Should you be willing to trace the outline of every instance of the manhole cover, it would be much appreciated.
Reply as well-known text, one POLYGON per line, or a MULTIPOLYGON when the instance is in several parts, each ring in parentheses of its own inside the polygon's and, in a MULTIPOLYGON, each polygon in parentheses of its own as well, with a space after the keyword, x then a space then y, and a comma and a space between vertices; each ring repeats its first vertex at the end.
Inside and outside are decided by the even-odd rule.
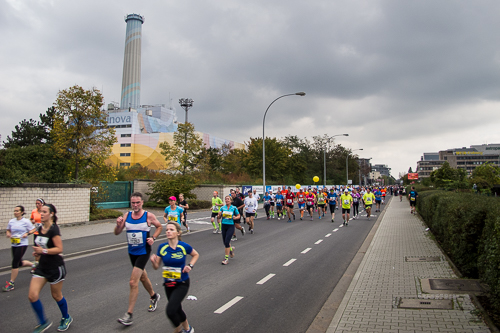
POLYGON ((399 308, 416 309, 440 309, 449 310, 453 309, 453 305, 452 300, 440 300, 418 299, 408 299, 402 298, 399 304, 399 308))
POLYGON ((472 280, 450 279, 429 279, 430 288, 433 290, 448 290, 469 292, 482 292, 483 290, 478 280, 472 280))
POLYGON ((409 262, 437 262, 441 261, 441 258, 437 256, 433 256, 429 257, 405 257, 406 261, 409 262))

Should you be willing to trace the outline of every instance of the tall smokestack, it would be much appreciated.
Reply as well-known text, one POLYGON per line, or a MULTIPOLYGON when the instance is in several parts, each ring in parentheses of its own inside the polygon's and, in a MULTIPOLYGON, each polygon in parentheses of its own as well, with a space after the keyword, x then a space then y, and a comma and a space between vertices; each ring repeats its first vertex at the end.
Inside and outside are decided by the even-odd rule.
POLYGON ((140 107, 140 95, 141 73, 141 49, 142 25, 144 22, 144 17, 137 14, 130 14, 125 17, 125 22, 127 23, 124 58, 121 99, 121 109, 126 109, 130 107, 135 108, 140 107))

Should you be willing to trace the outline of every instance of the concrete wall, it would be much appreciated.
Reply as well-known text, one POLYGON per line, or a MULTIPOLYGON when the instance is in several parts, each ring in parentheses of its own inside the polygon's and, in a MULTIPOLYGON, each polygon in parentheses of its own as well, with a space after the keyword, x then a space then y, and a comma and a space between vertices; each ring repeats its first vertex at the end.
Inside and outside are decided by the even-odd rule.
MULTIPOLYGON (((230 195, 230 190, 238 187, 241 189, 242 185, 214 185, 210 184, 208 185, 200 185, 195 188, 192 192, 197 195, 197 200, 205 200, 210 201, 213 196, 213 191, 219 191, 219 197, 222 198, 226 195, 230 195)), ((155 182, 151 180, 134 180, 134 192, 142 192, 145 201, 149 200, 149 196, 145 193, 150 191, 149 184, 155 182)))
POLYGON ((53 204, 57 208, 58 224, 62 224, 80 222, 89 222, 90 185, 60 184, 49 184, 25 183, 18 187, 0 187, 0 230, 5 230, 10 219, 14 218, 13 212, 15 205, 20 205, 24 206, 26 212, 25 217, 29 218, 32 210, 35 209, 35 202, 37 198, 42 198, 47 203, 53 204))

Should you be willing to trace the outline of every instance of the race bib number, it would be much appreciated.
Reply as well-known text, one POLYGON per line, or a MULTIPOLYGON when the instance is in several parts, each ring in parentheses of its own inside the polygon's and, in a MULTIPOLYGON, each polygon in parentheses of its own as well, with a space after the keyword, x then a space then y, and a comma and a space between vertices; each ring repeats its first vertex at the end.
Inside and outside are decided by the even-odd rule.
POLYGON ((353 198, 353 202, 357 203, 358 202, 358 198, 353 198))
POLYGON ((344 205, 349 205, 350 203, 349 199, 345 199, 344 201, 344 205))
POLYGON ((49 238, 41 236, 37 236, 35 243, 40 247, 47 249, 47 245, 49 238))
POLYGON ((411 197, 410 199, 411 201, 415 201, 416 198, 415 197, 411 197))
POLYGON ((291 199, 287 199, 287 202, 288 204, 292 204, 293 200, 291 199))
POLYGON ((218 211, 218 206, 214 205, 212 208, 212 211, 218 211))
POLYGON ((300 203, 304 202, 304 199, 303 198, 299 198, 298 200, 300 203))
POLYGON ((181 279, 181 274, 182 272, 180 267, 176 267, 164 266, 163 269, 163 278, 173 280, 177 280, 181 279))
POLYGON ((171 222, 178 222, 178 217, 177 215, 169 214, 168 217, 168 221, 171 222))
POLYGON ((223 219, 232 219, 233 217, 233 212, 231 211, 223 211, 222 215, 223 219))
POLYGON ((20 244, 21 239, 19 238, 11 238, 11 243, 14 244, 20 244))
POLYGON ((367 202, 368 204, 372 202, 372 198, 367 198, 366 200, 366 204, 367 202))
POLYGON ((142 233, 127 233, 128 244, 134 245, 138 245, 143 243, 143 238, 142 233))

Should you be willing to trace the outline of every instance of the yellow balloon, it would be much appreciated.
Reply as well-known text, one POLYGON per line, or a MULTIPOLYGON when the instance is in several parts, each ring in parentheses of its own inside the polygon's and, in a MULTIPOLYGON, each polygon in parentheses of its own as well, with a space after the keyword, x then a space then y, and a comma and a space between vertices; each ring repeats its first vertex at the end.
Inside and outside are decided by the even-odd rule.
POLYGON ((295 185, 296 189, 300 189, 301 187, 301 185, 299 184, 297 184, 295 185))
POLYGON ((314 176, 313 179, 314 182, 318 182, 319 181, 319 177, 318 176, 314 176))

